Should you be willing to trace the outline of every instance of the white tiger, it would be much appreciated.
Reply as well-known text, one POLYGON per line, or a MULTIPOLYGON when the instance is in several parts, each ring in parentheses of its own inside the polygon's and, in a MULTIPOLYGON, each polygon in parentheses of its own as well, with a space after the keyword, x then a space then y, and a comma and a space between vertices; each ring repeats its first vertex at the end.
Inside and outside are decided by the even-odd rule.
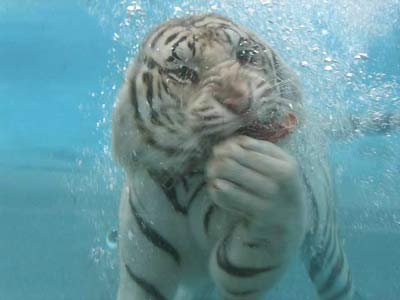
POLYGON ((301 253, 319 298, 323 300, 352 300, 354 292, 350 271, 336 230, 332 184, 320 149, 314 149, 304 122, 302 99, 295 76, 271 48, 246 29, 221 16, 209 14, 173 20, 163 24, 150 33, 130 67, 116 103, 113 119, 113 145, 116 159, 123 166, 126 176, 120 207, 120 282, 117 300, 156 300, 175 299, 179 287, 186 287, 193 295, 193 299, 204 299, 203 290, 214 285, 221 300, 258 300, 279 281, 293 257, 301 253))

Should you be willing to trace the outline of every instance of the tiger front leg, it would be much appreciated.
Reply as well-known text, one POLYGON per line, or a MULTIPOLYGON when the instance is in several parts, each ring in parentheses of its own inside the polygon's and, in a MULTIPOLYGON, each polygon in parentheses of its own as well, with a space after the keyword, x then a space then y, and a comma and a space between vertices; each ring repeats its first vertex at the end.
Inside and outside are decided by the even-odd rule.
POLYGON ((207 174, 210 186, 210 193, 213 201, 227 211, 242 216, 241 220, 231 231, 216 244, 211 257, 210 266, 212 276, 224 299, 234 299, 247 300, 260 299, 263 293, 271 288, 278 281, 285 270, 291 258, 297 253, 303 240, 306 228, 305 223, 305 204, 303 192, 296 162, 293 158, 277 146, 269 142, 256 140, 245 136, 238 136, 230 139, 215 147, 213 155, 207 167, 207 174))
POLYGON ((174 299, 180 279, 179 258, 176 253, 172 251, 172 247, 168 247, 168 242, 152 228, 151 221, 142 216, 133 203, 130 189, 125 189, 121 198, 119 217, 119 236, 120 274, 117 300, 170 300, 174 299))

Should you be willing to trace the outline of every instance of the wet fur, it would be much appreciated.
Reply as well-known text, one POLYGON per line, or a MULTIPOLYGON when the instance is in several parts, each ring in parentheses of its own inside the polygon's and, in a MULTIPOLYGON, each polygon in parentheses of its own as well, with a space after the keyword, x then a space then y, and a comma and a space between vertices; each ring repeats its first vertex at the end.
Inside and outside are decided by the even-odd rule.
POLYGON ((352 300, 353 290, 348 265, 337 234, 334 212, 333 186, 324 156, 304 121, 302 100, 296 77, 273 50, 246 29, 223 17, 212 15, 204 15, 171 21, 155 29, 143 44, 140 52, 128 71, 116 104, 113 121, 113 143, 116 159, 126 171, 126 183, 121 197, 120 216, 120 240, 121 274, 118 300, 173 299, 179 287, 186 287, 195 295, 214 285, 223 299, 248 300, 258 299, 278 281, 293 257, 302 252, 305 264, 321 300, 352 300), (277 145, 245 136, 257 133, 259 128, 268 126, 289 112, 297 115, 299 123, 296 132, 277 145), (237 51, 241 37, 251 42, 260 52, 254 65, 236 61, 242 53, 237 51), (186 58, 176 62, 173 57, 186 58))

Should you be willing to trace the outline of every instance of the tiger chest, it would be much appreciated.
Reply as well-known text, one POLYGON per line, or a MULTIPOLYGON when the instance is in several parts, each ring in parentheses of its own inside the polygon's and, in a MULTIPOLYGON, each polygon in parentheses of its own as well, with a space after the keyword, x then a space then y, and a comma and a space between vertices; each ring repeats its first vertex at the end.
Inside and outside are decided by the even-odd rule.
POLYGON ((188 269, 197 268, 192 262, 198 262, 207 265, 203 259, 206 260, 216 242, 227 234, 238 220, 238 218, 220 208, 211 201, 206 181, 202 175, 192 176, 173 183, 161 180, 151 175, 144 169, 142 173, 137 172, 128 185, 131 191, 129 200, 135 212, 130 214, 128 209, 123 210, 123 214, 127 214, 132 217, 139 216, 141 220, 145 220, 151 230, 154 231, 176 249, 182 258, 182 262, 188 269))
MULTIPOLYGON (((238 222, 238 217, 233 215, 217 206, 211 199, 209 193, 208 186, 203 176, 197 176, 185 182, 184 181, 175 186, 176 199, 180 206, 180 211, 186 215, 186 222, 190 230, 188 232, 194 241, 194 245, 193 246, 198 248, 205 254, 209 253, 216 242, 227 234, 235 223, 238 222)), ((176 210, 178 205, 174 204, 176 210)))

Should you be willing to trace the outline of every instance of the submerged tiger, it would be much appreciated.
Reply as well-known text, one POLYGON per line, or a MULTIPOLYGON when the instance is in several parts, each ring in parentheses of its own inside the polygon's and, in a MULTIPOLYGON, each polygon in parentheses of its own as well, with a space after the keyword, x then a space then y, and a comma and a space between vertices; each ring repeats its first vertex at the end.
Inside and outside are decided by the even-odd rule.
POLYGON ((219 299, 230 300, 260 300, 280 279, 296 256, 301 255, 320 300, 352 300, 355 294, 349 267, 336 227, 333 185, 321 148, 313 145, 311 126, 307 126, 301 93, 296 77, 274 50, 247 29, 222 16, 208 14, 172 20, 159 26, 150 33, 128 70, 116 103, 113 118, 113 146, 116 159, 124 168, 126 180, 122 193, 119 217, 120 281, 117 300, 175 300, 178 289, 183 288, 192 293, 192 299, 207 299, 203 292, 211 287, 216 289, 219 299))

